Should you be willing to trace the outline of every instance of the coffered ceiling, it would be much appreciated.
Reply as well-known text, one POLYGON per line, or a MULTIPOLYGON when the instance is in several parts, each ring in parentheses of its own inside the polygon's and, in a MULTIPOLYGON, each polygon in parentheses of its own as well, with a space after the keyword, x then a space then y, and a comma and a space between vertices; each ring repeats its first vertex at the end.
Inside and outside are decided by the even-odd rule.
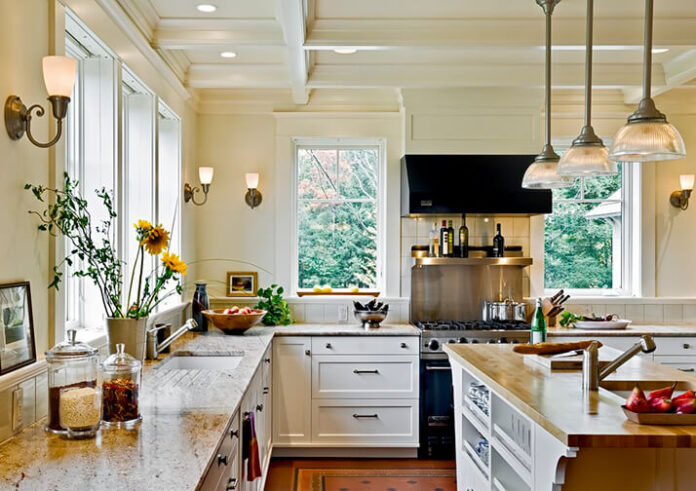
MULTIPOLYGON (((295 104, 305 104, 313 89, 375 89, 467 87, 540 87, 543 81, 544 14, 534 0, 137 0, 115 0, 186 87, 196 92, 213 93, 270 89, 287 92, 295 104), (215 12, 200 12, 196 6, 204 2, 216 6, 215 12), (343 49, 352 53, 336 53, 343 49)), ((640 96, 644 2, 640 0, 595 0, 595 57, 594 78, 595 88, 622 89, 627 102, 634 102, 640 96)), ((696 1, 659 0, 655 1, 654 56, 654 84, 656 93, 691 84, 696 76, 696 1)), ((554 13, 554 88, 581 88, 584 81, 585 0, 562 0, 554 13)))

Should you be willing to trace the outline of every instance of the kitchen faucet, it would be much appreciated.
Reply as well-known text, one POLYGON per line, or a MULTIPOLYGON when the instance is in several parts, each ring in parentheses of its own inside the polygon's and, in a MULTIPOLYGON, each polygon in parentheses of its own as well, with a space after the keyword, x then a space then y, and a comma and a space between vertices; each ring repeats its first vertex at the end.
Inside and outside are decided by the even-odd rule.
POLYGON ((635 344, 603 368, 600 370, 598 355, 599 345, 597 341, 593 341, 584 351, 583 356, 583 388, 587 390, 598 390, 599 382, 608 376, 634 356, 640 352, 649 353, 655 351, 656 346, 651 336, 647 335, 642 335, 640 341, 635 344))
POLYGON ((197 327, 197 322, 191 318, 186 321, 184 325, 179 328, 166 339, 160 343, 158 343, 157 335, 160 330, 165 328, 165 325, 155 326, 147 331, 147 335, 146 358, 149 360, 156 360, 160 352, 167 348, 175 340, 188 331, 197 327))

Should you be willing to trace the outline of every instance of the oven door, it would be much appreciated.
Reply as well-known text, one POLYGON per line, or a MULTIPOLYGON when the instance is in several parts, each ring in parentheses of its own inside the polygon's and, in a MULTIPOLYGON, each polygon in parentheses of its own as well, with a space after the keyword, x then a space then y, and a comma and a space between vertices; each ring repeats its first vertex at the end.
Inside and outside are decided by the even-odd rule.
POLYGON ((449 361, 445 358, 438 359, 421 359, 420 366, 421 399, 420 430, 420 447, 419 456, 423 458, 455 458, 454 445, 454 413, 452 375, 449 361))

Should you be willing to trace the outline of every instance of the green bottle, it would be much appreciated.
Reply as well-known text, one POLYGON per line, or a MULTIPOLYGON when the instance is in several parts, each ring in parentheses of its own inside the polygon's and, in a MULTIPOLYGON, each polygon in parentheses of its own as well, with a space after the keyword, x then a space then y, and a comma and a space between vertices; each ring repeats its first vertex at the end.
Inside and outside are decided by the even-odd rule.
POLYGON ((542 300, 539 298, 536 303, 536 308, 531 323, 531 328, 530 343, 535 344, 545 342, 547 337, 546 327, 546 323, 543 311, 542 300))

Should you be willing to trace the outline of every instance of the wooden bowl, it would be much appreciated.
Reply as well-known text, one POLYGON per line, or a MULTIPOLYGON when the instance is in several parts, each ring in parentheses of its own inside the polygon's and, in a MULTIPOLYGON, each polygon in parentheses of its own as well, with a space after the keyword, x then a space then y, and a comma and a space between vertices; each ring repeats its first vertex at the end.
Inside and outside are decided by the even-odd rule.
POLYGON ((217 309, 215 310, 206 310, 202 312, 207 319, 216 327, 221 330, 226 334, 241 334, 252 327, 258 324, 263 318, 267 312, 263 310, 255 310, 254 313, 245 315, 239 314, 224 314, 224 309, 217 309))

